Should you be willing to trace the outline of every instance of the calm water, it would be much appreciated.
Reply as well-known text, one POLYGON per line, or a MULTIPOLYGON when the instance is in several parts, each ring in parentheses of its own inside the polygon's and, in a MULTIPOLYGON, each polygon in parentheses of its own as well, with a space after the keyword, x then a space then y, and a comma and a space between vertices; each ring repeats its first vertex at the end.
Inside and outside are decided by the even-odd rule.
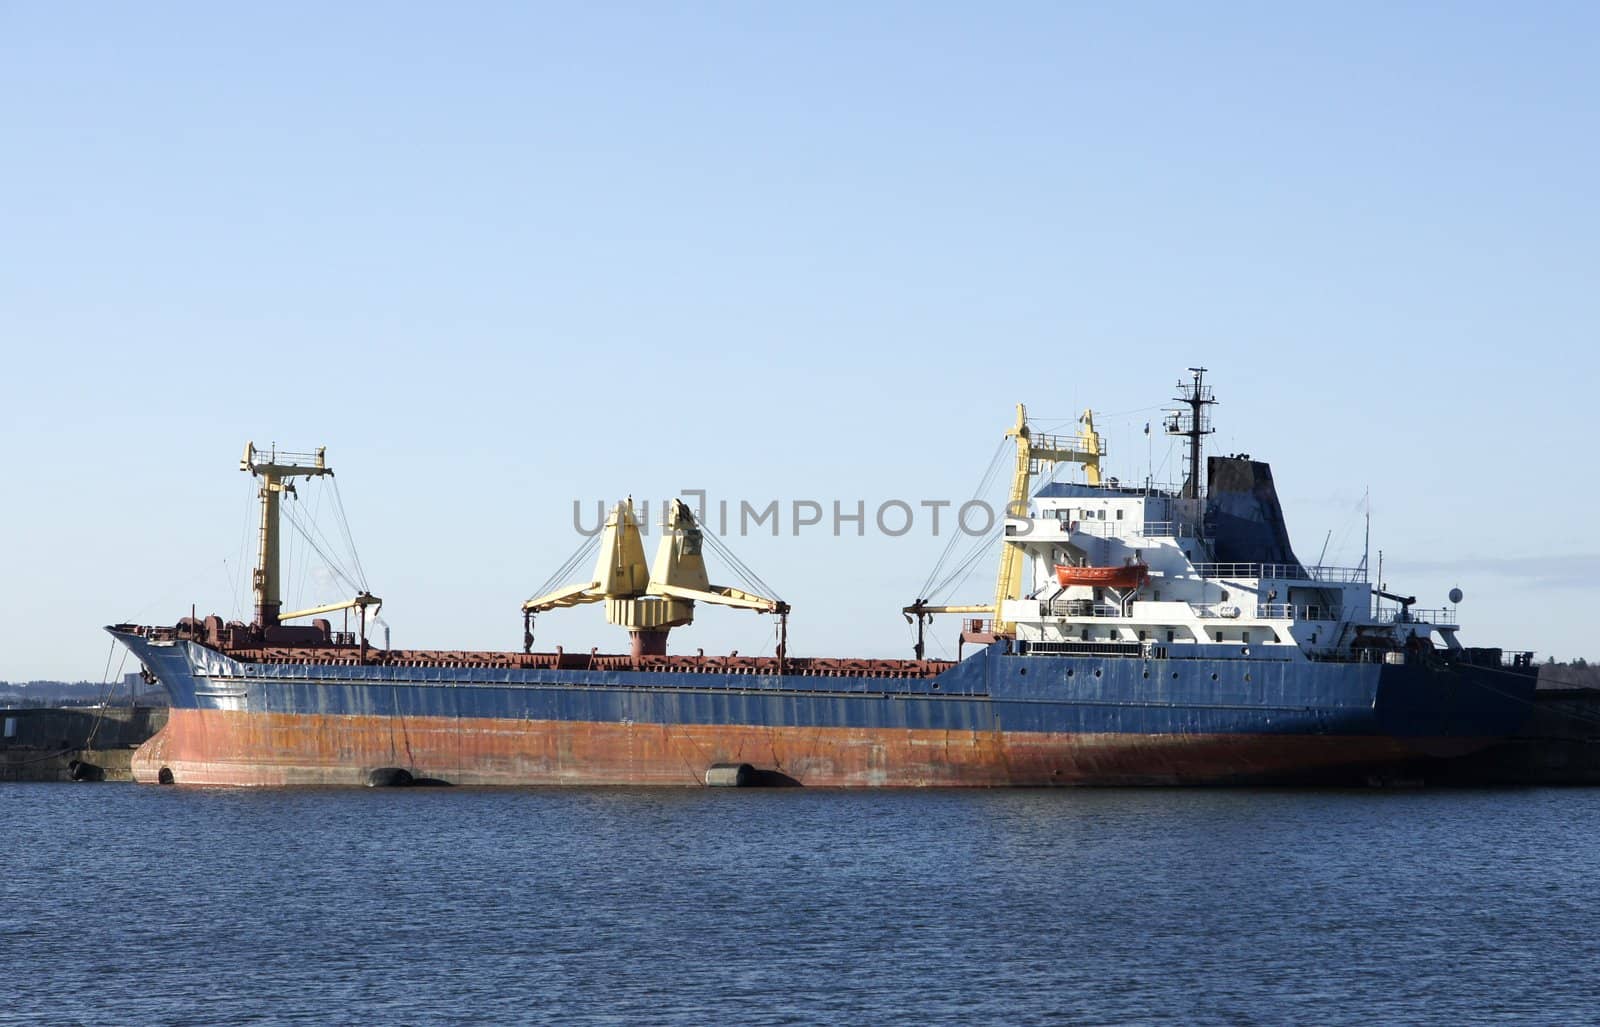
POLYGON ((0 1023, 464 1023, 509 1022, 730 1024, 827 1023, 1582 1023, 1600 1020, 1599 790, 1354 792, 1135 790, 890 793, 687 790, 208 791, 111 785, 0 785, 8 845, 0 872, 0 1023))

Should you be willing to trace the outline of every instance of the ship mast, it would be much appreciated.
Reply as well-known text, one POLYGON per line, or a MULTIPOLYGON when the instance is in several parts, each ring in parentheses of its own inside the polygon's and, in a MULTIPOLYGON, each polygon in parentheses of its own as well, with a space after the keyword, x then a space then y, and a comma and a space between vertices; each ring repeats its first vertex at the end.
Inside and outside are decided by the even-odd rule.
POLYGON ((257 562, 252 578, 256 627, 263 629, 277 627, 285 618, 281 616, 280 541, 279 507, 282 493, 296 493, 292 478, 331 475, 333 471, 326 464, 324 446, 311 454, 278 453, 275 448, 264 454, 257 451, 252 442, 248 444, 239 468, 260 478, 260 515, 257 562))
POLYGON ((1187 384, 1180 381, 1177 386, 1180 393, 1175 399, 1190 407, 1187 413, 1180 411, 1169 414, 1165 427, 1168 435, 1188 437, 1188 452, 1187 457, 1189 473, 1182 490, 1182 498, 1199 499, 1204 491, 1204 471, 1201 461, 1202 437, 1215 432, 1205 408, 1215 403, 1211 388, 1203 383, 1204 367, 1191 367, 1192 381, 1187 384))
MULTIPOLYGON (((1027 423, 1025 407, 1017 404, 1017 422, 1005 435, 1016 440, 1016 464, 1005 517, 1026 519, 1033 475, 1056 463, 1081 463, 1085 468, 1087 484, 1100 486, 1100 459, 1103 454, 1101 439, 1094 426, 1092 410, 1086 410, 1079 420, 1083 427, 1078 437, 1044 435, 1033 431, 1027 423)), ((1025 554, 1020 546, 1002 536, 1000 565, 998 570, 991 632, 1008 635, 1015 627, 1002 619, 1003 602, 1019 597, 1025 554)))
POLYGON ((333 467, 329 467, 326 446, 312 453, 278 453, 277 446, 262 454, 253 442, 245 444, 245 454, 237 466, 261 479, 261 531, 256 548, 256 571, 251 578, 251 588, 256 598, 256 628, 266 630, 300 617, 312 617, 345 609, 358 609, 362 615, 362 648, 366 649, 366 624, 368 609, 382 605, 382 600, 369 592, 359 592, 350 600, 283 613, 282 577, 278 576, 278 505, 284 493, 294 494, 294 478, 315 478, 333 474, 333 467))

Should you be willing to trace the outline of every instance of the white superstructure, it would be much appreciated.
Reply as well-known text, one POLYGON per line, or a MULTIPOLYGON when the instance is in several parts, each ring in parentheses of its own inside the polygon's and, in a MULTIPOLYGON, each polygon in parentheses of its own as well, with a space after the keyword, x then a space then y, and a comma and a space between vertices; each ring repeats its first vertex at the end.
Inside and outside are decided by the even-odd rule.
POLYGON ((1374 588, 1366 560, 1356 568, 1305 565, 1293 551, 1269 465, 1242 455, 1205 457, 1202 442, 1213 430, 1208 408, 1217 402, 1197 366, 1164 419, 1165 433, 1186 439, 1185 472, 1181 485, 1132 487, 1102 476, 1103 445, 1090 410, 1082 413, 1078 436, 1043 435, 1029 425, 1022 405, 1007 438, 1016 440, 1017 456, 992 605, 944 605, 925 595, 902 611, 918 629, 916 655, 923 656, 923 626, 935 613, 988 614, 964 623, 961 642, 987 644, 1006 638, 1018 653, 1303 661, 1373 661, 1402 664, 1442 647, 1447 653, 1462 653, 1454 607, 1415 610, 1415 599, 1374 588), (1084 466, 1084 483, 1049 483, 1033 492, 1035 476, 1076 464, 1084 466))
MULTIPOLYGON (((1206 656, 1224 655, 1227 649, 1245 658, 1344 659, 1365 652, 1400 663, 1407 649, 1432 648, 1434 637, 1448 649, 1460 649, 1454 610, 1416 610, 1409 601, 1387 603, 1374 592, 1366 568, 1305 566, 1297 562, 1218 562, 1218 544, 1206 522, 1205 501, 1154 489, 1132 489, 1115 485, 1051 484, 1036 494, 1030 517, 1008 519, 1004 540, 1024 553, 1023 597, 1003 602, 998 618, 1015 625, 1016 640, 1031 651, 1073 652, 1087 646, 1134 645, 1145 647, 1209 646, 1206 656), (1132 587, 1063 583, 1062 567, 1067 579, 1141 565, 1147 569, 1147 580, 1132 587)), ((1276 526, 1261 521, 1263 535, 1276 526)))

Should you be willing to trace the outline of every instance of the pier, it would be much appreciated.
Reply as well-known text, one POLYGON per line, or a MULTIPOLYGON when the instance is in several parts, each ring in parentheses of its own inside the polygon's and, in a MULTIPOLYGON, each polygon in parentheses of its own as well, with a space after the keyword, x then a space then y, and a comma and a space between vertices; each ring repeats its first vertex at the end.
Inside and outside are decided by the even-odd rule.
POLYGON ((131 781, 130 764, 133 751, 165 724, 168 710, 164 707, 25 707, 0 709, 0 781, 131 781))

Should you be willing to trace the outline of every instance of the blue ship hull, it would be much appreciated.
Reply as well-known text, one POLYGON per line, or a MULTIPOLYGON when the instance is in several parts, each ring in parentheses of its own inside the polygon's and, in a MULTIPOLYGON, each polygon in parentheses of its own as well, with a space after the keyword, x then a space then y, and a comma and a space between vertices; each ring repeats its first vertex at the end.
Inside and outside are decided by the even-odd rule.
POLYGON ((888 676, 474 666, 471 660, 434 659, 411 665, 367 665, 345 660, 246 661, 191 641, 156 641, 128 630, 112 629, 169 691, 174 709, 170 725, 135 757, 136 778, 207 784, 361 783, 382 767, 463 784, 702 783, 714 764, 747 764, 772 780, 814 785, 1198 784, 1360 779, 1373 770, 1479 749, 1516 731, 1531 708, 1534 673, 1426 657, 1406 663, 1285 661, 1216 656, 1176 659, 1008 654, 998 642, 935 674, 888 676))

